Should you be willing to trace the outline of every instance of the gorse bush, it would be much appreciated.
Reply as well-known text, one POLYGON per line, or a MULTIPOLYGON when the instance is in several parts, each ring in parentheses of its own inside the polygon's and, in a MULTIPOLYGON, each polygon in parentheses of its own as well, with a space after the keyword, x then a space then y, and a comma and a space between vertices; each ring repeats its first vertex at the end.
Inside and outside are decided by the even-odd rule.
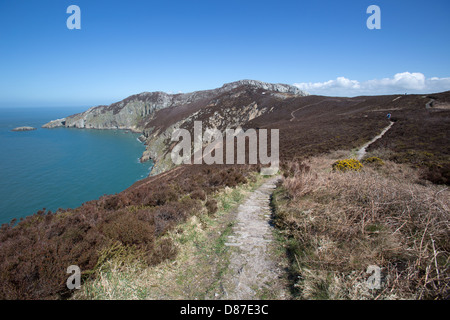
POLYGON ((354 159, 342 159, 344 160, 339 160, 333 163, 332 166, 333 170, 343 171, 354 170, 352 171, 357 171, 363 168, 363 167, 362 163, 358 160, 354 159))

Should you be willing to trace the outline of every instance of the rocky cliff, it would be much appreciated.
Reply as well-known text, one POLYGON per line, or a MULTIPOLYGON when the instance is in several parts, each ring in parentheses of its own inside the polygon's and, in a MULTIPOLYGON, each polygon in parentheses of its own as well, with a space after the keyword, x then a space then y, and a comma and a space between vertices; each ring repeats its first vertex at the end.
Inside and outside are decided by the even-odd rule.
POLYGON ((183 94, 168 94, 164 92, 145 92, 131 96, 119 102, 106 106, 101 106, 93 107, 82 113, 51 121, 43 126, 43 128, 68 127, 96 129, 126 129, 138 132, 142 132, 146 124, 153 116, 156 111, 170 107, 174 108, 198 102, 202 100, 210 99, 214 97, 233 90, 240 87, 246 87, 254 90, 261 89, 276 93, 299 95, 303 96, 307 94, 296 87, 284 84, 274 84, 253 80, 241 80, 234 82, 225 84, 220 88, 183 94))
POLYGON ((157 174, 165 171, 174 166, 170 157, 170 152, 174 145, 170 141, 173 130, 180 128, 192 129, 194 121, 202 121, 205 127, 221 129, 242 127, 249 121, 273 109, 272 105, 278 101, 294 97, 306 96, 308 94, 293 86, 285 84, 274 84, 251 80, 242 80, 225 84, 220 88, 183 94, 169 94, 162 92, 146 92, 131 96, 119 102, 110 105, 93 107, 82 113, 51 121, 42 128, 69 127, 95 129, 125 129, 142 133, 140 140, 146 143, 146 149, 140 161, 154 160, 155 164, 151 174, 157 174))

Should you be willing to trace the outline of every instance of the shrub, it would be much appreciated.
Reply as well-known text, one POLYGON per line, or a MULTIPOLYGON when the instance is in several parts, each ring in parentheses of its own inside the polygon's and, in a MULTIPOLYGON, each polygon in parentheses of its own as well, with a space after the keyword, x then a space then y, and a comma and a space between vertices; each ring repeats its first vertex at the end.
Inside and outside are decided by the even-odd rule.
POLYGON ((167 238, 164 238, 159 241, 155 245, 154 249, 147 262, 151 265, 156 265, 162 262, 163 261, 172 259, 176 257, 177 253, 177 249, 171 240, 167 238))
POLYGON ((383 160, 377 157, 369 157, 362 162, 365 164, 367 164, 372 165, 378 167, 383 166, 384 164, 383 160))
POLYGON ((154 239, 154 229, 153 225, 138 220, 135 215, 125 212, 119 212, 116 214, 116 218, 102 226, 102 232, 108 239, 120 241, 123 245, 128 246, 136 245, 137 246, 151 246, 154 239))
POLYGON ((206 206, 208 214, 211 215, 217 212, 218 208, 217 203, 217 201, 213 199, 208 199, 206 203, 206 206))
POLYGON ((62 219, 58 215, 39 213, 23 220, 13 228, 5 226, 1 229, 2 241, 0 247, 0 299, 53 299, 66 296, 68 292, 65 282, 68 276, 65 271, 69 265, 78 265, 84 271, 92 269, 96 264, 98 257, 98 251, 107 244, 107 239, 100 233, 95 225, 83 217, 70 214, 62 219))
POLYGON ((198 199, 204 201, 206 200, 206 194, 203 190, 199 189, 195 189, 190 195, 191 198, 194 199, 198 199))
POLYGON ((230 169, 220 171, 212 175, 211 176, 209 180, 209 186, 215 187, 219 186, 224 187, 224 186, 232 188, 238 185, 239 184, 247 183, 247 180, 245 176, 238 170, 234 168, 230 168, 230 169))
POLYGON ((149 206, 160 206, 165 204, 165 203, 177 200, 179 196, 179 193, 171 186, 162 185, 162 186, 151 194, 145 204, 149 206))
POLYGON ((292 177, 300 172, 309 172, 311 167, 302 162, 289 162, 287 163, 282 163, 281 167, 282 167, 283 174, 284 178, 292 177))
POLYGON ((436 184, 444 184, 449 185, 450 183, 450 163, 446 163, 448 164, 440 165, 432 165, 422 174, 422 178, 423 178, 432 182, 436 184))
POLYGON ((332 166, 333 170, 345 171, 352 170, 356 171, 360 170, 363 166, 359 160, 353 159, 342 159, 344 160, 339 160, 334 163, 333 164, 332 166))
POLYGON ((157 264, 176 255, 176 249, 171 241, 160 237, 178 223, 184 222, 190 216, 196 214, 201 215, 208 211, 209 215, 217 211, 217 203, 213 200, 207 201, 206 207, 202 204, 212 192, 246 181, 246 173, 249 169, 244 166, 238 168, 218 166, 192 166, 180 167, 180 171, 167 172, 163 178, 157 176, 141 180, 119 194, 106 196, 85 203, 80 207, 69 211, 59 210, 57 214, 41 210, 34 215, 0 226, 0 299, 49 299, 68 298, 74 292, 67 290, 66 283, 68 276, 66 272, 68 266, 73 265, 79 266, 84 277, 95 277, 97 269, 101 267, 106 259, 115 258, 119 260, 135 258, 152 265, 157 264))
POLYGON ((104 203, 104 208, 107 210, 116 210, 124 207, 130 204, 130 202, 128 198, 123 194, 119 194, 111 196, 105 198, 104 203))
POLYGON ((307 299, 327 297, 333 299, 449 299, 449 271, 450 247, 448 243, 449 218, 448 209, 450 196, 448 189, 430 184, 424 185, 415 183, 415 176, 404 173, 406 167, 391 163, 379 170, 367 168, 359 174, 340 174, 323 170, 323 159, 312 159, 312 173, 298 172, 295 176, 283 179, 283 186, 274 195, 275 225, 289 235, 286 247, 291 264, 290 272, 293 280, 292 286, 299 298, 307 299), (381 266, 383 275, 382 281, 383 291, 370 291, 363 286, 367 278, 365 271, 370 264, 381 266))
POLYGON ((157 236, 163 235, 167 231, 175 225, 179 223, 185 222, 188 217, 196 213, 200 214, 202 206, 199 200, 185 198, 179 201, 167 203, 164 205, 159 207, 155 212, 154 218, 155 228, 155 232, 157 236))

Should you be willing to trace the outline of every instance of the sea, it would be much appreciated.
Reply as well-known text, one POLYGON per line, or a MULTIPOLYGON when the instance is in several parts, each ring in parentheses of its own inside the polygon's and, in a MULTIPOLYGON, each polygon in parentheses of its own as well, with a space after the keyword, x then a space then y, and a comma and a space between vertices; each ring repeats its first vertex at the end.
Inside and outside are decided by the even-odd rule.
POLYGON ((65 128, 45 129, 40 127, 49 121, 87 110, 87 107, 48 107, 46 108, 0 108, 0 224, 10 223, 12 219, 19 219, 33 214, 42 209, 51 210, 75 208, 87 201, 94 200, 106 194, 113 194, 121 192, 137 181, 147 177, 152 167, 152 162, 140 163, 139 159, 146 146, 138 140, 139 134, 118 130, 104 130, 65 128), (30 126, 38 129, 33 131, 14 132, 10 130, 21 126, 30 126))

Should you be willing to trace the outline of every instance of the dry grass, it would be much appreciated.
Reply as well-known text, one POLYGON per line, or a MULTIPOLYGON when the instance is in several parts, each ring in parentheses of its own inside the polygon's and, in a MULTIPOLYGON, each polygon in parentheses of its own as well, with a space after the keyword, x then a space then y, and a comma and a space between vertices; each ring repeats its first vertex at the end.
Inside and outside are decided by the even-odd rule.
POLYGON ((430 184, 416 183, 419 179, 419 173, 408 167, 387 161, 383 167, 366 166, 359 172, 337 172, 331 170, 331 164, 337 159, 329 157, 312 158, 307 164, 291 163, 286 169, 282 186, 275 195, 276 225, 290 237, 286 244, 292 262, 293 288, 298 298, 315 299, 449 299, 450 274, 449 269, 449 205, 450 193, 447 188, 430 184), (369 265, 376 265, 382 268, 382 289, 370 290, 366 284, 369 274, 364 273, 369 265))
POLYGON ((137 252, 130 250, 121 250, 120 254, 116 254, 112 257, 108 258, 109 254, 103 251, 103 256, 107 259, 101 263, 96 271, 96 277, 89 280, 82 284, 82 289, 73 295, 72 299, 116 300, 136 300, 145 299, 149 293, 149 289, 142 280, 142 271, 148 266, 145 262, 145 259, 137 252))

